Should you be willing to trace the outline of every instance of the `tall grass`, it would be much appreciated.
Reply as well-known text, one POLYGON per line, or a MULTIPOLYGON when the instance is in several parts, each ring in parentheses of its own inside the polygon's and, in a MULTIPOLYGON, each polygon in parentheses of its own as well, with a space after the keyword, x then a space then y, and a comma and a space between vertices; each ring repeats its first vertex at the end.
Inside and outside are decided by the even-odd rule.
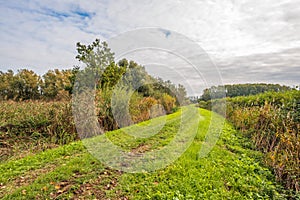
POLYGON ((5 101, 0 103, 0 124, 2 131, 17 136, 37 136, 49 138, 53 142, 59 144, 64 144, 68 143, 76 138, 75 129, 72 116, 72 112, 71 108, 70 103, 66 101, 56 102, 49 102, 33 101, 21 102, 5 101))
POLYGON ((72 113, 71 106, 68 101, 53 102, 31 101, 22 102, 6 101, 0 101, 0 138, 1 160, 4 160, 13 156, 25 154, 29 151, 37 151, 69 143, 77 139, 72 113))
MULTIPOLYGON (((300 190, 300 172, 299 168, 300 164, 300 137, 299 133, 300 127, 300 91, 290 91, 286 92, 280 93, 271 92, 253 96, 243 97, 227 98, 226 101, 227 106, 226 113, 227 119, 235 125, 235 127, 242 131, 246 136, 250 137, 257 148, 258 149, 265 153, 265 161, 269 166, 273 168, 275 174, 278 181, 282 182, 286 188, 299 192, 300 190)), ((224 99, 220 99, 201 104, 206 106, 206 108, 210 108, 212 104, 219 104, 224 102, 224 99)))
MULTIPOLYGON (((5 160, 13 156, 23 154, 29 151, 37 151, 66 144, 79 139, 76 129, 72 109, 72 102, 68 100, 54 101, 38 101, 30 100, 28 101, 22 101, 18 102, 14 101, 0 101, 0 160, 5 160)), ((162 104, 167 113, 171 113, 171 110, 174 106, 173 97, 171 100, 167 99, 162 103, 152 97, 144 97, 140 95, 136 95, 131 100, 130 105, 130 114, 134 123, 136 123, 147 120, 153 117, 164 115, 163 109, 157 105, 162 104), (173 103, 172 106, 169 106, 170 102, 173 103)), ((107 113, 110 109, 110 97, 107 101, 97 99, 95 118, 96 116, 100 125, 105 131, 119 129, 111 113, 107 113)), ((85 107, 82 112, 87 112, 87 107, 85 107)), ((87 119, 83 119, 84 123, 88 123, 87 119)))

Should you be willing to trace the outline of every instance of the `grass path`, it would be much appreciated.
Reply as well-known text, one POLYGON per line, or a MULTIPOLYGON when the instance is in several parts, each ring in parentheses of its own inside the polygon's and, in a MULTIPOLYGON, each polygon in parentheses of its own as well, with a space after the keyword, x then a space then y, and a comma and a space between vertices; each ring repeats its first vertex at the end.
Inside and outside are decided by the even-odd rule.
MULTIPOLYGON (((251 144, 229 125, 225 124, 220 140, 206 158, 199 158, 198 154, 204 139, 211 115, 211 111, 199 110, 203 119, 198 128, 198 133, 187 150, 174 162, 166 167, 151 173, 127 173, 109 168, 92 156, 86 149, 81 141, 16 160, 7 161, 0 164, 0 198, 5 199, 133 199, 285 199, 279 195, 272 173, 261 164, 261 153, 251 150, 251 144)), ((175 113, 166 117, 166 124, 158 133, 146 138, 144 132, 138 138, 123 132, 134 129, 138 126, 145 126, 149 123, 158 124, 162 119, 154 119, 149 122, 144 122, 135 126, 107 133, 108 137, 115 143, 131 153, 142 153, 162 148, 175 138, 175 134, 179 128, 178 124, 180 119, 179 114, 175 113)))

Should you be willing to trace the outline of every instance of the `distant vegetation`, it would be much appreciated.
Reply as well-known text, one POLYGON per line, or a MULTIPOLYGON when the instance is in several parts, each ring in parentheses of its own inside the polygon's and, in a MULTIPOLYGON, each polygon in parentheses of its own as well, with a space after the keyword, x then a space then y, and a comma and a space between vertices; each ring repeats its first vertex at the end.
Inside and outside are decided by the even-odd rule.
POLYGON ((282 182, 287 188, 296 191, 300 191, 300 173, 299 169, 300 163, 300 145, 299 141, 300 119, 300 91, 294 90, 283 92, 269 92, 262 94, 244 97, 238 97, 222 99, 218 99, 207 101, 205 105, 200 101, 200 106, 210 110, 214 105, 216 109, 220 105, 226 103, 226 116, 228 120, 234 124, 237 129, 243 132, 246 136, 251 138, 257 149, 258 149, 265 153, 265 162, 272 167, 276 176, 278 181, 282 182))
POLYGON ((46 100, 54 100, 69 99, 69 95, 68 88, 72 87, 71 84, 70 79, 72 75, 72 70, 60 70, 56 69, 54 70, 50 70, 45 74, 42 77, 36 74, 34 71, 26 69, 21 69, 15 73, 11 70, 4 72, 0 71, 0 100, 12 100, 16 101, 33 100, 37 100, 41 99, 46 100))
POLYGON ((250 84, 250 83, 248 84, 237 84, 231 85, 217 86, 213 86, 204 90, 200 100, 207 101, 211 99, 214 99, 227 97, 246 96, 253 95, 270 91, 277 92, 287 91, 293 89, 291 87, 277 84, 256 83, 250 84))
POLYGON ((158 100, 164 94, 174 97, 177 104, 186 99, 186 93, 185 88, 181 85, 176 86, 168 80, 166 82, 159 78, 153 78, 146 72, 144 67, 134 62, 123 59, 115 63, 114 58, 114 53, 110 51, 107 44, 96 39, 97 40, 90 45, 85 45, 78 43, 77 48, 78 54, 76 58, 87 66, 81 70, 77 65, 73 69, 65 70, 49 70, 48 72, 41 76, 31 70, 25 69, 18 70, 16 74, 11 70, 4 72, 0 71, 0 100, 13 100, 17 101, 32 100, 54 100, 69 99, 71 96, 77 73, 84 71, 91 71, 98 75, 98 80, 92 84, 94 84, 98 91, 111 90, 117 83, 121 79, 128 84, 138 84, 145 80, 153 84, 143 85, 137 89, 138 94, 143 97, 152 97, 158 100))

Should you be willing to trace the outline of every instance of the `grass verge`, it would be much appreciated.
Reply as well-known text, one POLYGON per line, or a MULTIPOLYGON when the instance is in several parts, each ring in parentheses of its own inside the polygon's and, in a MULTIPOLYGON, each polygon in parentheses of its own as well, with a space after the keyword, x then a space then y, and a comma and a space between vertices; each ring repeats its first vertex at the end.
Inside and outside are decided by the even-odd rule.
MULTIPOLYGON (((199 110, 203 119, 199 123, 198 132, 188 149, 177 160, 166 167, 151 173, 126 173, 108 168, 105 164, 100 162, 89 153, 81 142, 77 142, 20 159, 3 162, 0 166, 1 179, 0 193, 3 199, 285 199, 279 192, 281 188, 275 183, 273 173, 261 164, 261 153, 251 149, 252 145, 238 132, 233 129, 231 125, 226 123, 219 141, 205 158, 199 158, 199 151, 203 143, 206 132, 210 124, 211 111, 199 110), (26 177, 30 179, 26 184, 18 184, 19 177, 26 177), (5 191, 7 187, 12 188, 10 192, 5 191)), ((174 139, 180 118, 178 112, 166 117, 166 125, 157 133, 148 138, 138 138, 130 135, 126 135, 122 129, 106 133, 113 143, 117 144, 127 151, 142 153, 161 148, 174 139)), ((142 123, 136 126, 143 126, 142 123)), ((153 118, 153 123, 157 123, 153 118)))

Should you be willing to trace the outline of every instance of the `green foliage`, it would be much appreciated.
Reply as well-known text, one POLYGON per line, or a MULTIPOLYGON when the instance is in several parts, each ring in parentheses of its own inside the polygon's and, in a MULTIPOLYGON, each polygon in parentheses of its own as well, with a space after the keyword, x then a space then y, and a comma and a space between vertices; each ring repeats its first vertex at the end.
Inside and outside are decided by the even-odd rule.
POLYGON ((56 69, 54 70, 50 70, 42 76, 42 78, 31 70, 23 69, 14 74, 12 70, 9 70, 5 73, 0 71, 0 100, 13 100, 18 101, 43 99, 44 100, 65 100, 70 98, 69 94, 72 87, 71 79, 73 74, 71 70, 60 70, 56 69))
POLYGON ((107 42, 101 42, 97 38, 92 44, 88 45, 77 43, 77 50, 78 54, 76 58, 87 66, 83 70, 76 66, 71 70, 50 70, 41 77, 36 74, 31 70, 19 70, 16 75, 11 69, 6 72, 0 72, 0 100, 35 100, 39 99, 48 100, 65 100, 70 98, 73 91, 80 92, 87 90, 113 90, 116 84, 120 83, 134 90, 146 97, 153 97, 158 100, 165 93, 175 98, 177 105, 183 105, 187 103, 186 96, 186 89, 181 85, 176 86, 169 81, 163 81, 163 79, 151 77, 146 71, 144 67, 133 61, 121 60, 116 64, 114 60, 114 54, 108 46, 107 42))
POLYGON ((12 70, 9 70, 5 73, 1 71, 0 72, 0 100, 13 99, 14 99, 15 95, 14 86, 14 82, 15 78, 14 73, 12 70))
POLYGON ((60 70, 56 69, 54 70, 50 70, 45 74, 43 76, 43 82, 41 86, 42 93, 45 99, 56 99, 58 100, 65 99, 69 98, 67 93, 66 88, 70 87, 71 83, 71 82, 70 78, 72 74, 72 70, 60 70), (63 98, 63 92, 65 97, 66 98, 63 98))
MULTIPOLYGON (((300 177, 299 169, 300 163, 299 157, 300 153, 299 135, 300 113, 300 91, 294 90, 284 92, 270 92, 253 96, 244 97, 226 98, 227 109, 226 114, 228 119, 240 130, 247 136, 250 137, 257 148, 266 154, 265 161, 268 165, 272 167, 276 175, 277 180, 283 183, 287 189, 291 189, 295 191, 300 191, 299 185, 300 177)), ((207 102, 206 107, 210 108, 212 104, 219 104, 223 100, 213 100, 207 102)))
POLYGON ((109 66, 110 64, 114 62, 114 54, 108 46, 109 45, 105 42, 101 42, 101 44, 99 39, 97 39, 90 45, 86 45, 82 44, 79 42, 76 44, 77 48, 78 55, 76 57, 78 60, 84 62, 87 66, 87 68, 91 68, 98 71, 100 74, 104 71, 105 67, 109 66))
POLYGON ((10 69, 7 73, 4 73, 0 71, 0 100, 4 100, 11 99, 18 100, 39 99, 41 94, 39 89, 41 81, 40 76, 39 76, 32 71, 33 70, 21 69, 23 70, 18 70, 18 74, 14 74, 10 69))
MULTIPOLYGON (((106 131, 130 125, 132 121, 136 123, 145 120, 149 119, 152 107, 159 102, 164 108, 167 114, 171 114, 175 107, 175 103, 183 105, 186 100, 186 93, 185 88, 181 85, 175 86, 169 81, 165 81, 151 77, 146 71, 144 67, 133 61, 129 61, 125 59, 120 60, 117 64, 114 61, 114 55, 105 42, 100 43, 100 40, 96 39, 91 45, 84 45, 78 42, 77 47, 78 54, 76 58, 81 61, 87 66, 83 69, 76 72, 76 81, 74 85, 74 89, 76 97, 84 93, 88 90, 95 91, 96 112, 99 119, 100 126, 106 131), (131 100, 137 104, 130 104, 129 109, 135 115, 129 116, 124 114, 131 100), (140 99, 129 99, 128 95, 134 92, 138 93, 132 97, 140 99), (115 116, 118 120, 118 123, 114 118, 115 116), (113 113, 113 109, 118 111, 113 113), (111 105, 113 101, 115 105, 111 105)), ((155 116, 164 113, 157 111, 155 116)))
POLYGON ((18 73, 17 73, 13 84, 16 94, 15 98, 18 99, 26 100, 31 99, 38 99, 40 95, 39 89, 40 77, 31 70, 23 69, 24 70, 19 70, 18 73))
POLYGON ((292 90, 293 89, 287 86, 282 86, 278 84, 276 84, 254 83, 256 84, 239 84, 220 86, 213 86, 210 88, 204 90, 200 100, 209 101, 207 100, 214 99, 223 98, 226 96, 227 97, 246 96, 253 95, 270 91, 277 92, 292 90))
POLYGON ((80 68, 79 66, 74 66, 72 70, 71 71, 71 75, 68 77, 70 84, 65 86, 65 90, 68 91, 68 92, 70 96, 73 92, 73 88, 76 80, 77 73, 79 72, 80 68))

